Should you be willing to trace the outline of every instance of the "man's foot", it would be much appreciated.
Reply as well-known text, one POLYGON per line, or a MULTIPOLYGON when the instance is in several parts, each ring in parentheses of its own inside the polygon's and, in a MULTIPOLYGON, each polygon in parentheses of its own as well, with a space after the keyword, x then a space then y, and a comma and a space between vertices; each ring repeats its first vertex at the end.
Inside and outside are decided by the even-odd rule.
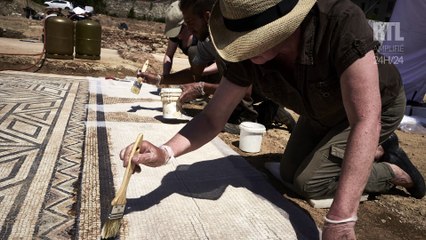
POLYGON ((413 183, 412 187, 406 187, 407 191, 415 198, 420 199, 424 197, 426 190, 425 183, 424 179, 422 175, 418 170, 412 163, 403 149, 398 147, 398 148, 386 151, 385 152, 383 157, 384 161, 397 166, 409 175, 413 183))
POLYGON ((394 131, 389 137, 388 139, 384 141, 381 145, 384 150, 384 152, 387 152, 395 150, 399 148, 399 140, 394 131))
POLYGON ((284 124, 287 128, 287 130, 291 133, 294 128, 296 124, 296 122, 291 114, 283 107, 279 107, 275 116, 273 120, 273 125, 278 126, 280 126, 284 124))

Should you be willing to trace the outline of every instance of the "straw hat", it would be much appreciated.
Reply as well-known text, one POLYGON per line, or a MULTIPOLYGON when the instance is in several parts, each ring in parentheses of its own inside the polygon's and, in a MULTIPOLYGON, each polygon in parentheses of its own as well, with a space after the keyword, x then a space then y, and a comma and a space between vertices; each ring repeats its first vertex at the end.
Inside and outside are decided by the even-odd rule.
POLYGON ((177 37, 181 30, 182 25, 184 21, 182 13, 180 9, 179 8, 179 1, 174 1, 167 9, 165 19, 166 24, 165 29, 165 33, 166 37, 171 38, 177 37))
POLYGON ((248 59, 258 55, 275 46, 290 36, 299 26, 313 6, 317 0, 218 0, 212 10, 209 22, 210 35, 213 43, 220 56, 224 59, 231 62, 236 62, 248 59))

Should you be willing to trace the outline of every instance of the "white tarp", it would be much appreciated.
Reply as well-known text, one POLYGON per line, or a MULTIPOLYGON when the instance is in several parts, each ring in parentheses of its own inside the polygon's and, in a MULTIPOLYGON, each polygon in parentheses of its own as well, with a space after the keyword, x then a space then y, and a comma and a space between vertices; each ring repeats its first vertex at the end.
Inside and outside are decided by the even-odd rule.
MULTIPOLYGON (((216 137, 201 148, 172 160, 166 165, 156 168, 141 166, 143 172, 132 175, 126 194, 126 210, 121 228, 120 239, 147 239, 151 240, 178 239, 295 239, 305 240, 318 239, 321 233, 312 218, 301 208, 292 203, 273 187, 263 173, 258 171, 220 139, 216 137)), ((138 133, 144 133, 144 139, 157 145, 164 143, 185 125, 185 121, 165 121, 162 117, 162 103, 155 85, 143 84, 139 96, 130 92, 132 81, 119 81, 88 77, 90 97, 102 95, 103 102, 88 102, 88 117, 104 113, 105 121, 92 120, 86 122, 87 149, 91 149, 93 142, 99 139, 96 135, 98 127, 105 127, 108 138, 108 148, 116 190, 121 184, 125 171, 119 158, 120 151, 135 139, 138 133), (144 116, 146 121, 140 121, 144 116), (119 114, 120 118, 113 118, 119 114)), ((86 219, 95 219, 99 216, 91 211, 97 209, 92 204, 99 204, 95 194, 83 194, 84 201, 82 205, 80 217, 80 239, 92 239, 90 231, 99 226, 86 219), (83 230, 90 227, 87 234, 83 230)), ((85 180, 100 176, 88 163, 96 162, 96 154, 87 154, 85 158, 86 163, 84 171, 81 189, 90 189, 94 183, 85 180)))

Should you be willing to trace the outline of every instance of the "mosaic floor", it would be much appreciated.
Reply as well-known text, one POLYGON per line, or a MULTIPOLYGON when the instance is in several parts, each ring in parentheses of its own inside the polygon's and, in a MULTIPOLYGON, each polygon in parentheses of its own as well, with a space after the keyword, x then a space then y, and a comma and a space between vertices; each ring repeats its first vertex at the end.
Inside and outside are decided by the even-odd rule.
POLYGON ((77 194, 75 186, 77 184, 83 156, 81 151, 84 139, 84 120, 86 116, 85 104, 87 103, 87 81, 78 78, 41 75, 14 74, 0 73, 0 209, 0 239, 30 239, 34 238, 51 239, 69 239, 74 234, 76 214, 76 204, 77 194))
MULTIPOLYGON (((154 86, 144 85, 140 95, 136 96, 129 93, 131 82, 108 81, 104 79, 10 72, 0 72, 0 239, 99 239, 102 226, 110 213, 111 201, 123 178, 124 170, 118 157, 120 150, 134 140, 138 133, 143 132, 146 139, 157 145, 162 144, 184 126, 185 121, 169 122, 162 118, 161 100, 154 86)), ((318 230, 310 217, 285 199, 267 182, 266 178, 217 138, 198 150, 182 156, 166 165, 155 169, 142 166, 142 173, 133 175, 126 194, 127 202, 119 237, 121 239, 219 239, 315 239, 318 235, 318 230)))

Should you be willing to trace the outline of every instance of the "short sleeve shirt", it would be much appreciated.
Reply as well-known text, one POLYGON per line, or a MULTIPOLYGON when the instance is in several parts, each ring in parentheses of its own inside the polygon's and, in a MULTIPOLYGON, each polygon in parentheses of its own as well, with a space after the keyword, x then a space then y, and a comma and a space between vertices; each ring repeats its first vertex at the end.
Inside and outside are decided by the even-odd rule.
MULTIPOLYGON (((377 48, 378 44, 373 38, 373 32, 366 19, 363 11, 349 0, 318 0, 301 25, 301 45, 293 74, 284 73, 278 63, 272 60, 262 65, 257 65, 248 60, 237 63, 231 63, 227 62, 220 66, 224 76, 230 81, 241 86, 253 85, 259 93, 284 106, 289 108, 311 120, 315 125, 325 129, 332 127, 347 119, 341 95, 340 76, 353 62, 362 57, 368 52, 377 48)), ((379 64, 380 87, 382 95, 382 102, 388 102, 397 96, 402 85, 398 72, 394 66, 389 64, 379 64)))
POLYGON ((205 66, 212 64, 216 59, 218 56, 218 54, 213 45, 213 44, 208 36, 204 41, 198 41, 197 46, 197 52, 196 56, 194 56, 192 60, 192 64, 198 65, 205 66))
POLYGON ((169 40, 177 44, 178 44, 178 46, 185 55, 188 55, 188 52, 189 48, 190 48, 197 45, 198 41, 196 37, 194 36, 193 35, 191 45, 189 46, 184 46, 182 40, 177 37, 169 38, 169 40))

